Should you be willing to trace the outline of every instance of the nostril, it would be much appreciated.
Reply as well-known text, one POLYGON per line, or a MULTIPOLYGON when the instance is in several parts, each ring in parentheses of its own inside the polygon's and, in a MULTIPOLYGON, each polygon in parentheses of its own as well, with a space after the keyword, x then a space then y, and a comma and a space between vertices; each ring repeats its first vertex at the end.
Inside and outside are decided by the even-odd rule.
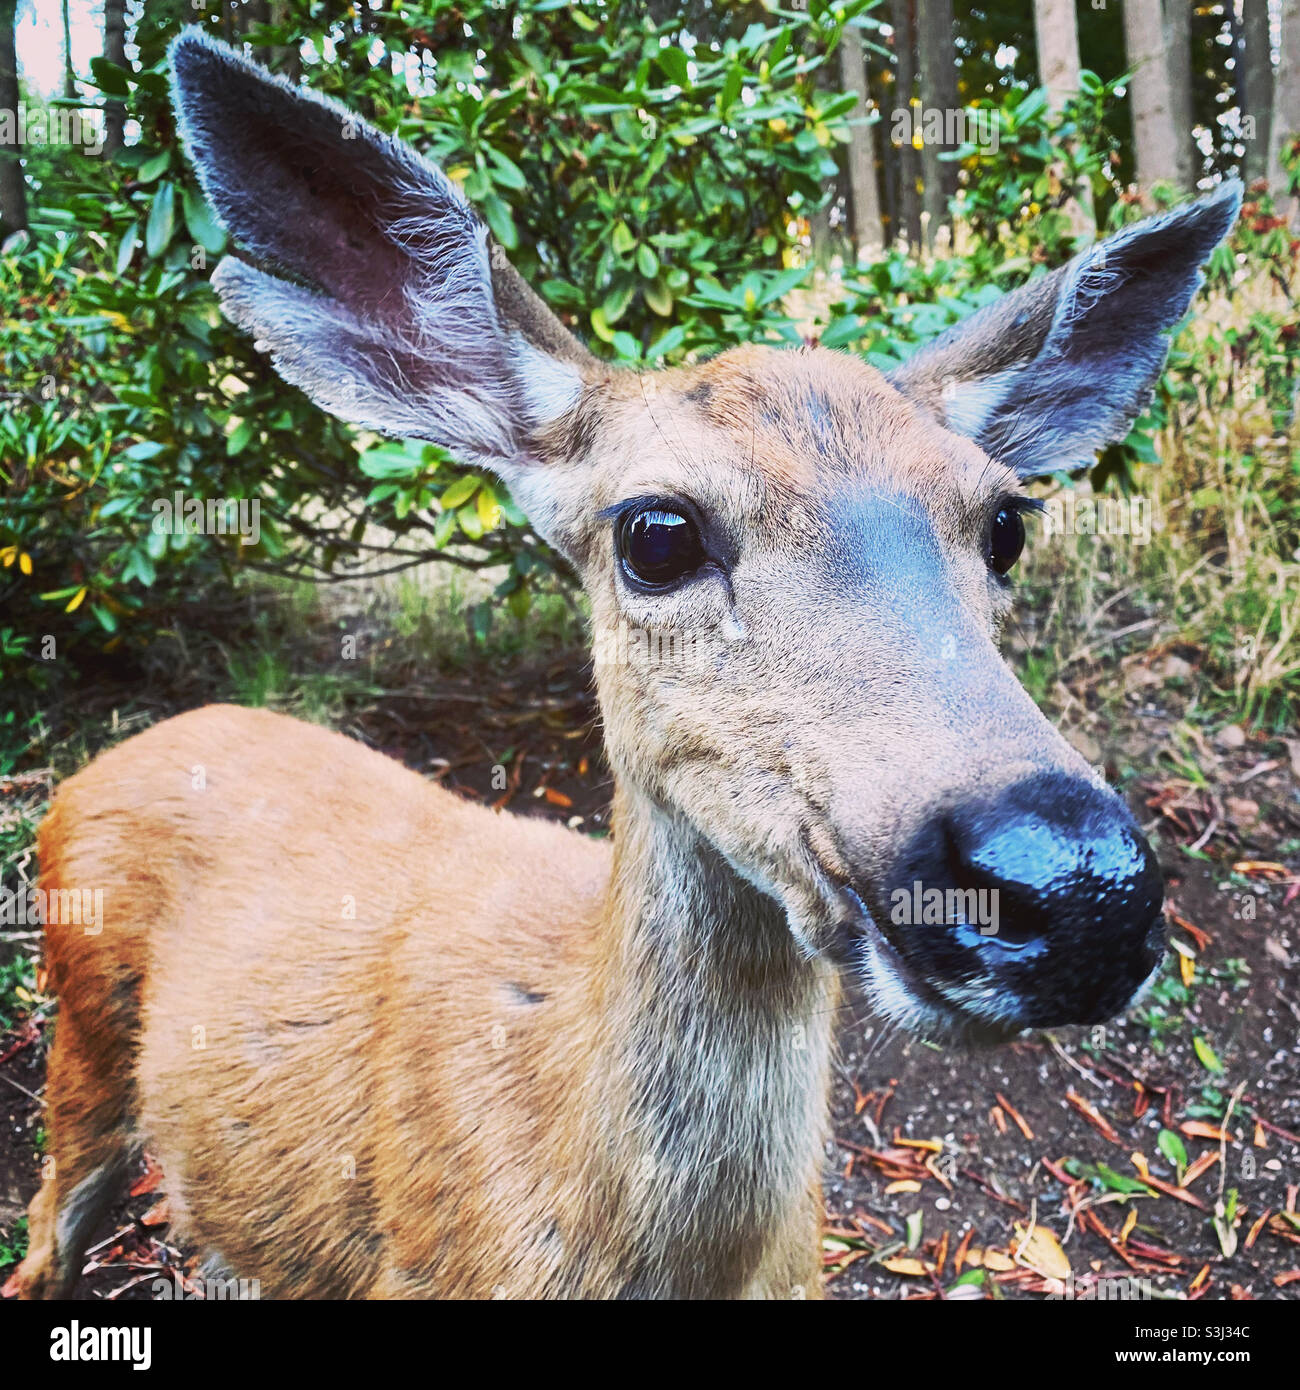
POLYGON ((985 895, 997 924, 983 936, 1022 951, 1038 942, 1069 939, 1077 946, 1099 948, 1107 940, 1118 942, 1136 932, 1146 933, 1163 900, 1163 881, 1152 851, 1117 798, 1077 779, 1051 777, 1014 785, 991 801, 968 803, 956 809, 945 821, 949 872, 956 885, 985 895))
POLYGON ((966 920, 977 925, 961 927, 955 934, 960 944, 987 949, 992 948, 1027 956, 1033 953, 1029 948, 1045 946, 1045 907, 1026 870, 1033 861, 1033 846, 1027 842, 1035 837, 999 831, 987 835, 970 834, 958 819, 951 818, 944 824, 948 846, 947 869, 960 899, 963 895, 976 906, 976 912, 966 920))

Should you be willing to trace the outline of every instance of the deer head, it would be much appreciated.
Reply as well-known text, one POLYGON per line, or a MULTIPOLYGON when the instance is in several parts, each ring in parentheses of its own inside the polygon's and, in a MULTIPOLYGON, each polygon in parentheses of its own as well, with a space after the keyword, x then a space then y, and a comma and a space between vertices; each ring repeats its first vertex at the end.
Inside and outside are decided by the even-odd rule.
POLYGON ((1161 875, 1126 807, 1042 717, 997 653, 997 631, 1011 603, 1007 576, 1023 544, 1024 478, 1087 463, 1098 446, 1122 436, 1145 401, 1209 252, 1233 223, 1238 186, 1126 230, 979 312, 887 377, 849 354, 747 346, 699 364, 647 375, 595 360, 508 265, 454 185, 435 167, 331 101, 293 88, 191 30, 171 50, 180 124, 207 195, 239 246, 212 275, 226 312, 270 354, 280 374, 327 410, 372 430, 435 441, 503 479, 538 531, 574 564, 590 599, 600 702, 620 794, 707 843, 734 873, 778 902, 801 951, 853 966, 879 1009, 913 1027, 978 1035, 1105 1018, 1124 1008, 1163 955, 1161 875), (992 893, 994 923, 949 905, 992 893), (938 889, 946 908, 913 920, 938 889))

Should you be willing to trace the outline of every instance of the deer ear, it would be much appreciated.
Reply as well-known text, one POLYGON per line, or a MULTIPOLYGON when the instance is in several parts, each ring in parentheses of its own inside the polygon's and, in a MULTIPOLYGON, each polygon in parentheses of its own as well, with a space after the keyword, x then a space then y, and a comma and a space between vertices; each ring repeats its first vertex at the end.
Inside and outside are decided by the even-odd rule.
POLYGON ((1168 350, 1168 332, 1183 317, 1202 278, 1200 267, 1235 221, 1241 202, 1241 184, 1230 180, 1208 197, 1129 227, 1079 255, 1063 267, 1004 296, 952 328, 890 374, 892 383, 954 432, 973 439, 988 453, 1028 477, 1089 465, 1097 449, 1123 437, 1148 401, 1168 350))
POLYGON ((241 250, 218 265, 212 278, 227 314, 271 354, 278 373, 334 415, 385 433, 431 440, 454 450, 458 458, 509 476, 531 460, 530 437, 573 406, 594 361, 510 266, 453 184, 435 166, 330 100, 295 88, 190 27, 171 48, 172 85, 179 126, 205 192, 241 250))

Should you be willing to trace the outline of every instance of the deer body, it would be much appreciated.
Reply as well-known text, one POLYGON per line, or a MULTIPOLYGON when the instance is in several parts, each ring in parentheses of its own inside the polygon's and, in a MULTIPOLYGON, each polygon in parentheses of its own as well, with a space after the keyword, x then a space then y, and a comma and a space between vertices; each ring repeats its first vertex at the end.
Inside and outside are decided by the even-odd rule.
POLYGON ((473 808, 348 740, 273 715, 219 707, 178 717, 107 753, 61 788, 39 838, 43 886, 104 889, 102 930, 50 926, 46 948, 60 1009, 49 1066, 54 1168, 35 1200, 23 1285, 29 1296, 68 1291, 91 1229, 142 1141, 159 1156, 177 1222, 214 1260, 274 1296, 812 1296, 818 1292, 820 1191, 833 1025, 843 981, 890 1021, 937 1036, 994 1041, 1030 1027, 1100 1021, 1126 1008, 1163 955, 1160 870, 1126 808, 1046 721, 1000 659, 994 641, 1010 602, 1005 578, 1023 543, 1021 478, 1086 465, 1141 409, 1206 258, 1236 215, 1236 187, 1137 226, 988 306, 886 377, 850 355, 748 346, 649 377, 592 358, 487 242, 487 233, 440 171, 334 104, 275 79, 192 31, 172 51, 179 121, 209 198, 242 247, 212 274, 226 311, 322 406, 371 429, 435 440, 504 480, 539 532, 571 561, 591 602, 598 695, 616 788, 611 849, 559 828, 473 808), (951 902, 1000 902, 992 931, 963 908, 915 922, 904 909, 927 886, 951 902), (611 654, 609 639, 626 630, 674 638, 667 657, 611 654))
MULTIPOLYGON (((82 1187, 82 1223, 98 1217, 142 1140, 160 1160, 177 1229, 231 1270, 255 1270, 264 1296, 508 1297, 815 1293, 819 1184, 835 974, 798 956, 774 908, 689 843, 667 844, 645 807, 620 806, 617 849, 542 821, 497 814, 457 798, 349 739, 262 711, 212 707, 173 719, 105 755, 63 786, 40 837, 46 885, 104 885, 104 931, 50 927, 49 952, 62 1007, 51 1060, 53 1125, 61 1138, 88 1128, 89 1148, 60 1154, 47 1194, 58 1202, 82 1187), (237 882, 205 869, 239 863, 237 882)), ((33 1242, 32 1261, 58 1257, 33 1242)))

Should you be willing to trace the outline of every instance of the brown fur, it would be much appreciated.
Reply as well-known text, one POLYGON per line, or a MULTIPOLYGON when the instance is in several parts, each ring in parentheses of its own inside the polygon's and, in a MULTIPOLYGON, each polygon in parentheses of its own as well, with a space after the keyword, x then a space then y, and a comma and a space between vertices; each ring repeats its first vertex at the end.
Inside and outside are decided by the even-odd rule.
POLYGON ((39 839, 44 885, 105 889, 103 932, 51 926, 46 947, 60 1007, 51 1062, 52 1176, 34 1202, 25 1292, 63 1294, 74 1280, 88 1230, 142 1141, 159 1157, 181 1234, 271 1296, 816 1296, 820 1183, 837 972, 824 952, 836 920, 829 875, 865 872, 944 793, 1013 779, 1027 764, 1078 765, 996 657, 990 638, 1000 608, 983 566, 981 516, 1015 482, 968 443, 943 433, 865 365, 833 354, 745 349, 649 380, 592 369, 581 406, 599 427, 568 418, 554 428, 548 472, 569 553, 580 556, 597 638, 625 622, 700 634, 709 657, 699 670, 605 663, 597 673, 617 791, 614 850, 569 831, 469 805, 343 737, 262 712, 216 706, 174 719, 105 754, 61 788, 39 839), (981 696, 945 704, 922 654, 877 624, 826 564, 838 498, 866 489, 920 506, 947 553, 944 583, 981 696), (619 589, 599 507, 642 493, 686 493, 746 543, 731 588, 645 602, 619 589), (563 460, 554 441, 586 434, 600 442, 563 460))

